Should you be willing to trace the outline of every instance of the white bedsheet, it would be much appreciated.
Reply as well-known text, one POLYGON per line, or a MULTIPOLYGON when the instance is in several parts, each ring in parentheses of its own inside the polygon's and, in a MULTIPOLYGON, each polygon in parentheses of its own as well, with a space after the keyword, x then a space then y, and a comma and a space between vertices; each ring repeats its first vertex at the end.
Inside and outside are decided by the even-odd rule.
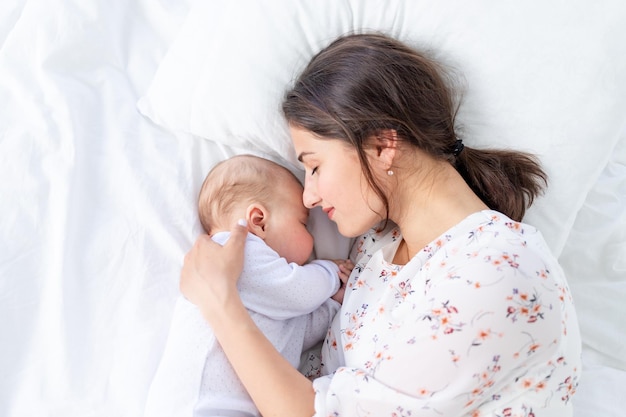
POLYGON ((226 151, 210 143, 178 139, 154 127, 136 111, 136 101, 148 84, 186 12, 185 2, 127 1, 48 1, 22 1, 2 19, 3 38, 0 63, 0 289, 0 416, 139 416, 164 341, 176 291, 182 257, 198 232, 193 205, 196 189, 206 167, 225 156, 226 151))
MULTIPOLYGON (((2 0, 0 12, 0 417, 141 417, 149 386, 165 344, 178 289, 178 277, 183 257, 200 231, 195 208, 196 194, 206 171, 216 162, 243 150, 165 131, 138 113, 136 103, 145 91, 185 17, 191 1, 121 0, 2 0)), ((623 301, 626 296, 626 134, 623 134, 575 221, 560 259, 569 275, 577 305, 584 339, 584 369, 579 393, 574 400, 576 417, 621 417, 626 409, 626 308, 623 301)))

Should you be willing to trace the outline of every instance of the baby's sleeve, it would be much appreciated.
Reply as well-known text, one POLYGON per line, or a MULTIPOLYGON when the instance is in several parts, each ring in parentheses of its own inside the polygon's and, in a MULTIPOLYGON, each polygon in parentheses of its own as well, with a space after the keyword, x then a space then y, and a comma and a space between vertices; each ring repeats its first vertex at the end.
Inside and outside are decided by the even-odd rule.
POLYGON ((304 341, 303 342, 303 350, 308 350, 318 343, 327 335, 329 327, 335 315, 341 307, 341 304, 330 298, 318 308, 307 316, 307 323, 304 341))
POLYGON ((259 242, 249 243, 246 249, 246 259, 243 272, 238 285, 243 304, 249 309, 277 320, 283 320, 311 313, 319 307, 338 291, 340 283, 338 275, 339 269, 337 265, 331 261, 316 260, 302 266, 294 263, 289 263, 270 248, 259 242))

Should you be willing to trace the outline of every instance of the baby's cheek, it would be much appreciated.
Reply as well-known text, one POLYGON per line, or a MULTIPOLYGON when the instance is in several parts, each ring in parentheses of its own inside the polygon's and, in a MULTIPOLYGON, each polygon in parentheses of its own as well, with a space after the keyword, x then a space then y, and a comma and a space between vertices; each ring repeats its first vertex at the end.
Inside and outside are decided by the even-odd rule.
POLYGON ((301 233, 297 236, 295 236, 292 242, 289 243, 292 245, 292 250, 297 251, 297 257, 302 261, 301 264, 306 262, 309 258, 313 250, 313 237, 307 232, 305 233, 301 233))
POLYGON ((307 256, 310 256, 311 252, 312 253, 314 246, 314 239, 312 235, 308 233, 307 234, 307 240, 305 244, 308 251, 307 256))

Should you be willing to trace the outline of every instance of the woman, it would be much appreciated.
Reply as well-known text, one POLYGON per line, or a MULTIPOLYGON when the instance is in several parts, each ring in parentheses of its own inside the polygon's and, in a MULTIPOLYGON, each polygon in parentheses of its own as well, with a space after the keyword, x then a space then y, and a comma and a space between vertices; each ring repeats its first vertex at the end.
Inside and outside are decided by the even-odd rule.
POLYGON ((304 202, 309 209, 320 205, 344 236, 357 237, 352 256, 356 266, 348 282, 343 306, 332 324, 322 350, 325 375, 311 382, 290 366, 253 325, 237 294, 236 279, 241 268, 244 229, 234 226, 232 239, 222 248, 215 245, 202 235, 185 259, 181 277, 181 291, 201 308, 232 364, 263 416, 384 416, 571 416, 571 401, 580 371, 580 336, 569 290, 562 272, 537 230, 519 222, 547 179, 534 157, 520 152, 471 149, 458 139, 454 129, 455 103, 437 64, 396 40, 380 34, 342 36, 315 56, 285 97, 283 107, 297 154, 306 171, 304 202))

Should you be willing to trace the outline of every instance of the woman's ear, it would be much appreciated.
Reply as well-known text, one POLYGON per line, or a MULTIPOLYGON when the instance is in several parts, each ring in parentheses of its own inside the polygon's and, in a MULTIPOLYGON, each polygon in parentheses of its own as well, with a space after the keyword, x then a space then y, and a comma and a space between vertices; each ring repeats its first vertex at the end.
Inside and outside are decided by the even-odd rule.
POLYGON ((261 239, 265 239, 265 230, 268 212, 262 204, 254 203, 249 205, 246 211, 246 219, 248 223, 248 227, 249 231, 261 239))
POLYGON ((382 169, 387 170, 391 169, 396 154, 398 139, 396 130, 392 129, 386 129, 379 131, 375 138, 376 142, 375 146, 377 159, 380 163, 382 169))

